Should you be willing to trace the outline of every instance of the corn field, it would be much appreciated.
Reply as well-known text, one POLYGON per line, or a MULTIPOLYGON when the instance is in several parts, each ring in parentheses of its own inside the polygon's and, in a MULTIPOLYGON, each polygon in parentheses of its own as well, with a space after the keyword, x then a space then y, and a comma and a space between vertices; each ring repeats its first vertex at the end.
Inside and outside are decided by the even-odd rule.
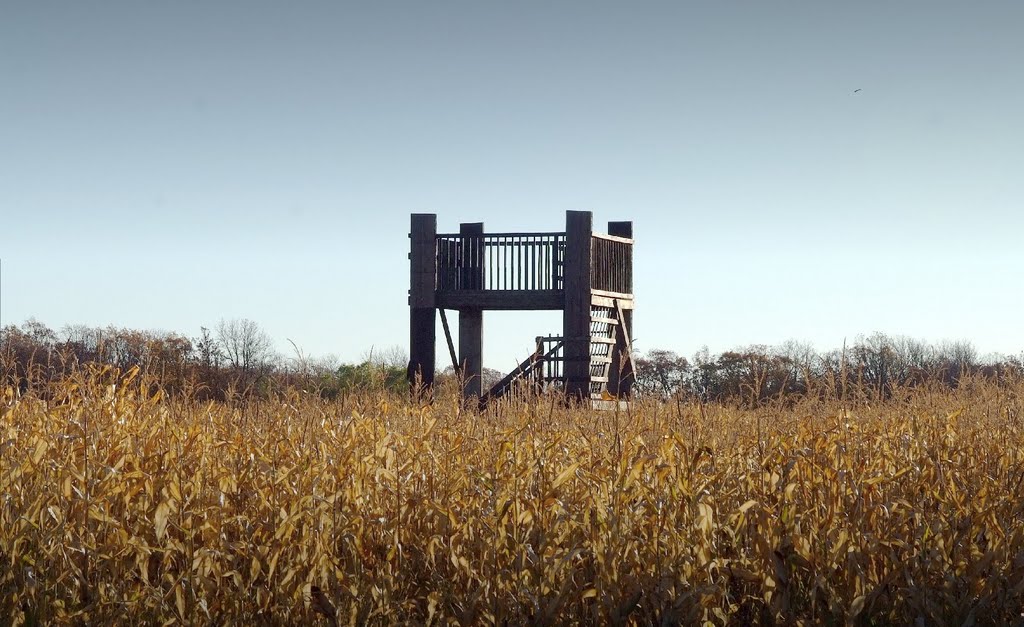
POLYGON ((965 381, 958 389, 901 390, 886 402, 808 400, 755 410, 638 400, 629 410, 604 413, 564 406, 553 397, 513 401, 483 415, 463 410, 454 394, 440 394, 429 404, 383 394, 356 394, 328 403, 293 391, 272 402, 219 404, 164 397, 151 380, 99 369, 79 373, 45 393, 0 391, 0 624, 355 624, 634 624, 1024 624, 1024 382, 965 381))

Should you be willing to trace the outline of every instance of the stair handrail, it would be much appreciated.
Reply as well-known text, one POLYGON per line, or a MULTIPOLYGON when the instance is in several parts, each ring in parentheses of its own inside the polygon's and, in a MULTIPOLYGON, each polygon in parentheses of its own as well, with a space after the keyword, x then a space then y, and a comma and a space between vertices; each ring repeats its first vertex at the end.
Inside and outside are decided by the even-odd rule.
POLYGON ((542 356, 538 350, 533 353, 516 368, 502 379, 491 387, 489 391, 480 397, 480 406, 482 410, 490 401, 500 398, 505 394, 514 382, 529 375, 538 365, 553 356, 562 346, 562 342, 559 341, 548 351, 542 356))

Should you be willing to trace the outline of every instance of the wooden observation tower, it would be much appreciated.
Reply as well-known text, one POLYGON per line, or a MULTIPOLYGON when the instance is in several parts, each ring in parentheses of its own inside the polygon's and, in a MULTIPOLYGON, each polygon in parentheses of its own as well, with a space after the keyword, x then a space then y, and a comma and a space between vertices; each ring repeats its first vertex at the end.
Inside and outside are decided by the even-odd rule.
POLYGON ((410 382, 431 386, 435 374, 436 316, 440 313, 449 353, 457 373, 463 377, 465 397, 479 397, 482 407, 512 390, 521 381, 540 389, 561 388, 570 399, 595 401, 595 405, 629 397, 634 380, 631 343, 634 302, 632 275, 633 242, 632 222, 608 222, 608 234, 594 232, 591 212, 568 211, 563 232, 484 233, 483 223, 462 223, 458 233, 437 233, 436 214, 413 214, 411 218, 410 287, 410 382), (489 390, 482 390, 483 312, 487 310, 561 310, 564 318, 561 335, 538 336, 530 357, 489 390), (447 319, 446 310, 458 310, 458 357, 447 319))

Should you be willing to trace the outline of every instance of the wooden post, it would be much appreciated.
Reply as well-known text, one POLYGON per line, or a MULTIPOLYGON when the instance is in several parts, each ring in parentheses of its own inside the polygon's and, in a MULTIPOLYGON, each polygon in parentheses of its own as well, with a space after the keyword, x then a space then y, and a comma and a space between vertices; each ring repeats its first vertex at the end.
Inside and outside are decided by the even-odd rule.
POLYGON ((589 399, 590 366, 591 272, 592 229, 592 213, 580 211, 566 211, 566 247, 564 265, 564 286, 565 306, 563 312, 564 362, 565 391, 569 399, 589 399))
POLYGON ((410 289, 409 294, 410 316, 410 360, 407 373, 410 384, 415 386, 418 376, 425 387, 431 386, 434 380, 435 364, 436 317, 435 300, 436 256, 436 214, 412 214, 411 219, 410 244, 410 289))
POLYGON ((610 221, 608 224, 608 234, 615 236, 633 239, 633 225, 632 221, 610 221))
MULTIPOLYGON (((479 308, 459 309, 459 339, 460 363, 464 380, 464 398, 469 399, 482 396, 483 311, 479 308)), ((484 243, 483 239, 484 227, 483 223, 462 223, 460 229, 462 254, 461 263, 461 289, 478 290, 483 288, 484 268, 484 243)))
MULTIPOLYGON (((632 326, 633 308, 623 310, 622 314, 624 318, 621 322, 625 333, 616 331, 616 343, 612 346, 608 386, 609 393, 620 398, 629 398, 635 377, 630 366, 630 362, 623 363, 623 354, 633 347, 625 345, 624 337, 632 338, 633 330, 632 326)), ((608 222, 608 234, 633 239, 633 223, 629 221, 608 222)), ((630 246, 628 254, 628 260, 625 271, 632 272, 632 256, 633 250, 630 246)), ((631 275, 627 284, 632 285, 631 275)))
POLYGON ((541 360, 535 369, 534 376, 536 392, 541 393, 545 390, 548 367, 546 361, 542 359, 545 355, 543 336, 537 336, 535 339, 535 359, 541 360))

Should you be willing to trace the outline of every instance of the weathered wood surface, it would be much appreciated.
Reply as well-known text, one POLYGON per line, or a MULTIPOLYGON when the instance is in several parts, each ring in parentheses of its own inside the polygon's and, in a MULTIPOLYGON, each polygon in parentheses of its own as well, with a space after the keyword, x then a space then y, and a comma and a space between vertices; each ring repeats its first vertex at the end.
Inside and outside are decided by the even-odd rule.
POLYGON ((410 280, 409 303, 411 307, 418 308, 434 307, 436 264, 437 260, 436 247, 436 216, 432 214, 412 214, 411 219, 410 242, 410 280))
POLYGON ((601 240, 623 244, 631 245, 634 243, 632 238, 625 237, 621 237, 609 234, 596 232, 592 233, 593 237, 601 240))
POLYGON ((545 352, 543 338, 538 338, 537 347, 534 353, 517 366, 514 370, 497 383, 485 394, 480 399, 480 407, 484 408, 489 402, 499 399, 508 392, 516 381, 529 379, 544 381, 544 368, 548 363, 558 361, 556 354, 562 349, 562 344, 558 342, 545 352), (539 377, 533 376, 539 372, 539 377))
POLYGON ((538 338, 537 355, 548 340, 558 339, 559 345, 542 364, 531 365, 532 376, 539 382, 558 376, 568 396, 581 399, 611 395, 628 396, 634 375, 630 346, 635 302, 632 292, 633 222, 608 222, 608 234, 595 233, 590 212, 568 211, 565 232, 484 232, 482 223, 463 223, 458 233, 436 233, 436 218, 431 214, 413 214, 410 259, 410 374, 414 368, 425 372, 428 362, 433 370, 435 310, 456 309, 460 315, 458 362, 446 315, 441 316, 450 355, 464 378, 466 396, 481 396, 484 310, 562 310, 563 318, 562 336, 538 338))
POLYGON ((410 287, 409 294, 410 316, 410 360, 407 370, 407 374, 410 384, 421 383, 427 387, 433 384, 435 369, 436 320, 435 297, 436 249, 436 216, 432 214, 413 214, 411 218, 410 243, 410 287))
POLYGON ((592 275, 592 289, 627 294, 632 294, 632 239, 621 238, 593 234, 592 241, 591 271, 592 275))
MULTIPOLYGON (((478 397, 482 395, 483 351, 483 308, 459 308, 459 358, 463 380, 463 391, 466 398, 478 397)), ((462 240, 462 284, 470 289, 482 290, 485 275, 483 238, 484 228, 483 223, 465 223, 460 225, 460 236, 462 240)))
POLYGON ((456 291, 439 291, 436 296, 437 306, 448 309, 474 308, 488 310, 562 310, 564 306, 564 293, 560 290, 532 290, 510 291, 470 290, 460 290, 456 291))
POLYGON ((481 231, 474 236, 445 234, 437 236, 438 265, 437 286, 438 291, 488 290, 493 291, 549 290, 562 289, 562 272, 565 243, 565 233, 485 233, 481 231))
POLYGON ((590 356, 591 261, 593 224, 590 212, 568 211, 566 215, 566 246, 564 270, 565 300, 563 315, 564 355, 567 359, 564 370, 566 393, 571 398, 581 399, 589 396, 590 356))
POLYGON ((454 372, 457 376, 461 376, 461 365, 458 360, 449 324, 447 318, 446 312, 444 308, 439 308, 438 310, 440 314, 443 329, 445 333, 445 337, 448 350, 454 372))
POLYGON ((612 348, 610 356, 611 360, 608 387, 608 392, 612 395, 618 397, 626 397, 630 396, 635 379, 635 365, 632 352, 631 339, 632 311, 623 309, 617 301, 614 309, 621 323, 617 325, 616 341, 612 348))
MULTIPOLYGON (((624 294, 622 298, 618 298, 612 295, 599 295, 597 290, 592 290, 593 295, 590 299, 590 304, 597 307, 614 307, 616 300, 621 303, 624 309, 633 309, 633 294, 624 294)), ((603 292, 603 294, 612 294, 609 292, 603 292)))

